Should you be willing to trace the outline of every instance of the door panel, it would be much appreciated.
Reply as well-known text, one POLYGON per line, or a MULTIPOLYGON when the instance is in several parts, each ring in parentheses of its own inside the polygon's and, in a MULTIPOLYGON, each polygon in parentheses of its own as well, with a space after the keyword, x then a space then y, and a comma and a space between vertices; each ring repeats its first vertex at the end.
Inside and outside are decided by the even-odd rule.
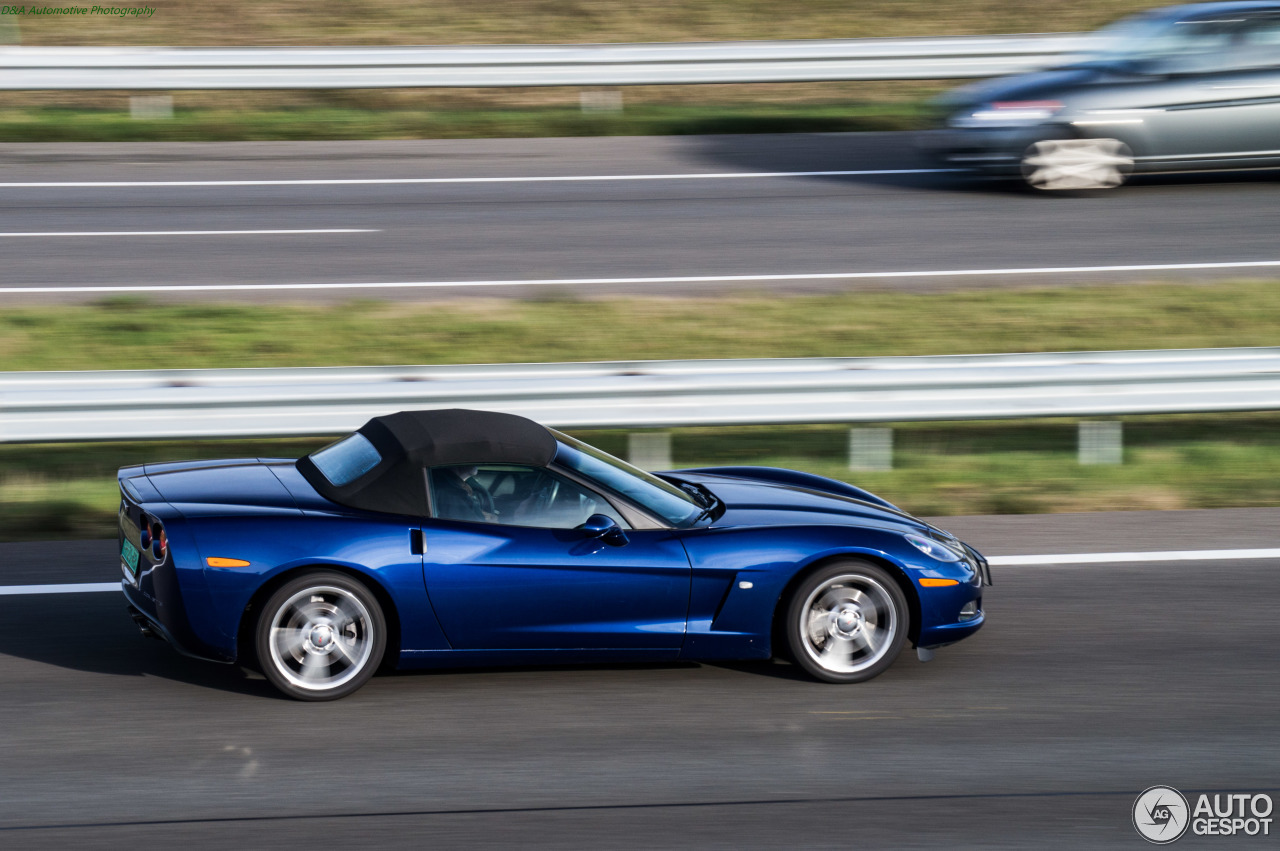
POLYGON ((1252 14, 1217 16, 1183 22, 1170 28, 1168 38, 1156 46, 1165 53, 1151 59, 1149 70, 1166 79, 1153 85, 1153 105, 1164 108, 1149 118, 1149 131, 1158 142, 1151 154, 1165 160, 1185 158, 1190 162, 1246 157, 1280 149, 1280 16, 1271 10, 1252 14))
POLYGON ((1260 152, 1280 150, 1280 72, 1211 75, 1196 81, 1167 86, 1168 99, 1163 102, 1164 112, 1151 114, 1148 119, 1149 131, 1157 143, 1152 153, 1163 158, 1211 159, 1232 154, 1256 154, 1260 152))
POLYGON ((680 648, 684 636, 692 571, 682 544, 670 531, 626 531, 630 543, 614 547, 574 529, 546 529, 473 522, 434 521, 425 525, 424 579, 437 615, 453 649, 680 648))

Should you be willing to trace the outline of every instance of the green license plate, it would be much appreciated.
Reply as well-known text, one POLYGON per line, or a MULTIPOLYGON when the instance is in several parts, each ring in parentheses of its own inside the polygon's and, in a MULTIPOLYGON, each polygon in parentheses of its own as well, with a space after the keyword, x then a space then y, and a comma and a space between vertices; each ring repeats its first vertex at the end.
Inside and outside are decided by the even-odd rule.
POLYGON ((139 551, 130 541, 126 539, 123 544, 121 555, 123 561, 132 573, 136 576, 139 556, 139 551))

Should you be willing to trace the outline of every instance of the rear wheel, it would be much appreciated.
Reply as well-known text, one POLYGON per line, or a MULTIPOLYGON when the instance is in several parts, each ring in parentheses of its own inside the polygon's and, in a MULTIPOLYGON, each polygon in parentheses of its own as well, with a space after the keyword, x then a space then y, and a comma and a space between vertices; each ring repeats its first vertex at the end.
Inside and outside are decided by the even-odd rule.
POLYGON ((341 698, 361 688, 376 671, 385 652, 387 631, 382 611, 373 595, 359 582, 337 571, 315 571, 291 580, 275 592, 262 607, 256 628, 257 656, 265 677, 280 691, 298 700, 319 701, 341 698))
POLYGON ((843 560, 818 570, 801 584, 792 596, 786 614, 787 641, 793 659, 810 674, 820 680, 836 683, 861 682, 875 677, 892 665, 907 639, 910 615, 905 595, 895 580, 881 567, 859 560, 843 560))
POLYGON ((1102 190, 1116 188, 1123 184, 1134 167, 1133 153, 1122 141, 1106 138, 1074 138, 1070 139, 1045 139, 1034 143, 1027 148, 1021 162, 1022 177, 1031 189, 1048 192, 1073 192, 1102 190))

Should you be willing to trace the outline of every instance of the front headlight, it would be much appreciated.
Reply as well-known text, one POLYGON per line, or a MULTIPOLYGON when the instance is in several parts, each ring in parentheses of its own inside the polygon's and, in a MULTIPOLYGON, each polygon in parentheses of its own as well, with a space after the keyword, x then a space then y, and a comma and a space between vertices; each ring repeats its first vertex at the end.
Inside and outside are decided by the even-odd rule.
POLYGON ((936 560, 951 563, 957 562, 963 559, 962 555, 938 542, 922 536, 911 533, 904 533, 905 539, 924 554, 936 560))
POLYGON ((994 126, 1039 123, 1048 120, 1063 109, 1061 101, 1018 101, 996 102, 985 104, 973 111, 956 115, 952 119, 952 125, 959 127, 994 126))

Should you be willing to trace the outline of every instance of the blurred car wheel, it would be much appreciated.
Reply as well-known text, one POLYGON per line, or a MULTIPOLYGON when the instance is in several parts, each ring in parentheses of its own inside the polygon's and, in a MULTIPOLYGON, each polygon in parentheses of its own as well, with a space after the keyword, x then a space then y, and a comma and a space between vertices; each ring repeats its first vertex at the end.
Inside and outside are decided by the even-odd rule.
POLYGON ((1105 138, 1087 138, 1083 139, 1046 139, 1035 142, 1026 149, 1021 162, 1021 172, 1026 184, 1036 190, 1047 192, 1064 192, 1113 189, 1123 184, 1134 167, 1133 153, 1122 141, 1105 138))
POLYGON ((853 683, 871 679, 891 666, 905 643, 909 629, 909 609, 903 592, 896 581, 880 567, 860 560, 842 560, 818 570, 800 585, 791 598, 786 617, 788 645, 793 659, 815 678, 831 683, 853 683))
POLYGON ((275 687, 290 697, 310 701, 332 700, 345 696, 362 687, 379 667, 385 650, 387 635, 384 616, 372 594, 359 582, 337 571, 315 571, 290 581, 274 593, 263 607, 256 627, 256 650, 264 674, 275 687))

